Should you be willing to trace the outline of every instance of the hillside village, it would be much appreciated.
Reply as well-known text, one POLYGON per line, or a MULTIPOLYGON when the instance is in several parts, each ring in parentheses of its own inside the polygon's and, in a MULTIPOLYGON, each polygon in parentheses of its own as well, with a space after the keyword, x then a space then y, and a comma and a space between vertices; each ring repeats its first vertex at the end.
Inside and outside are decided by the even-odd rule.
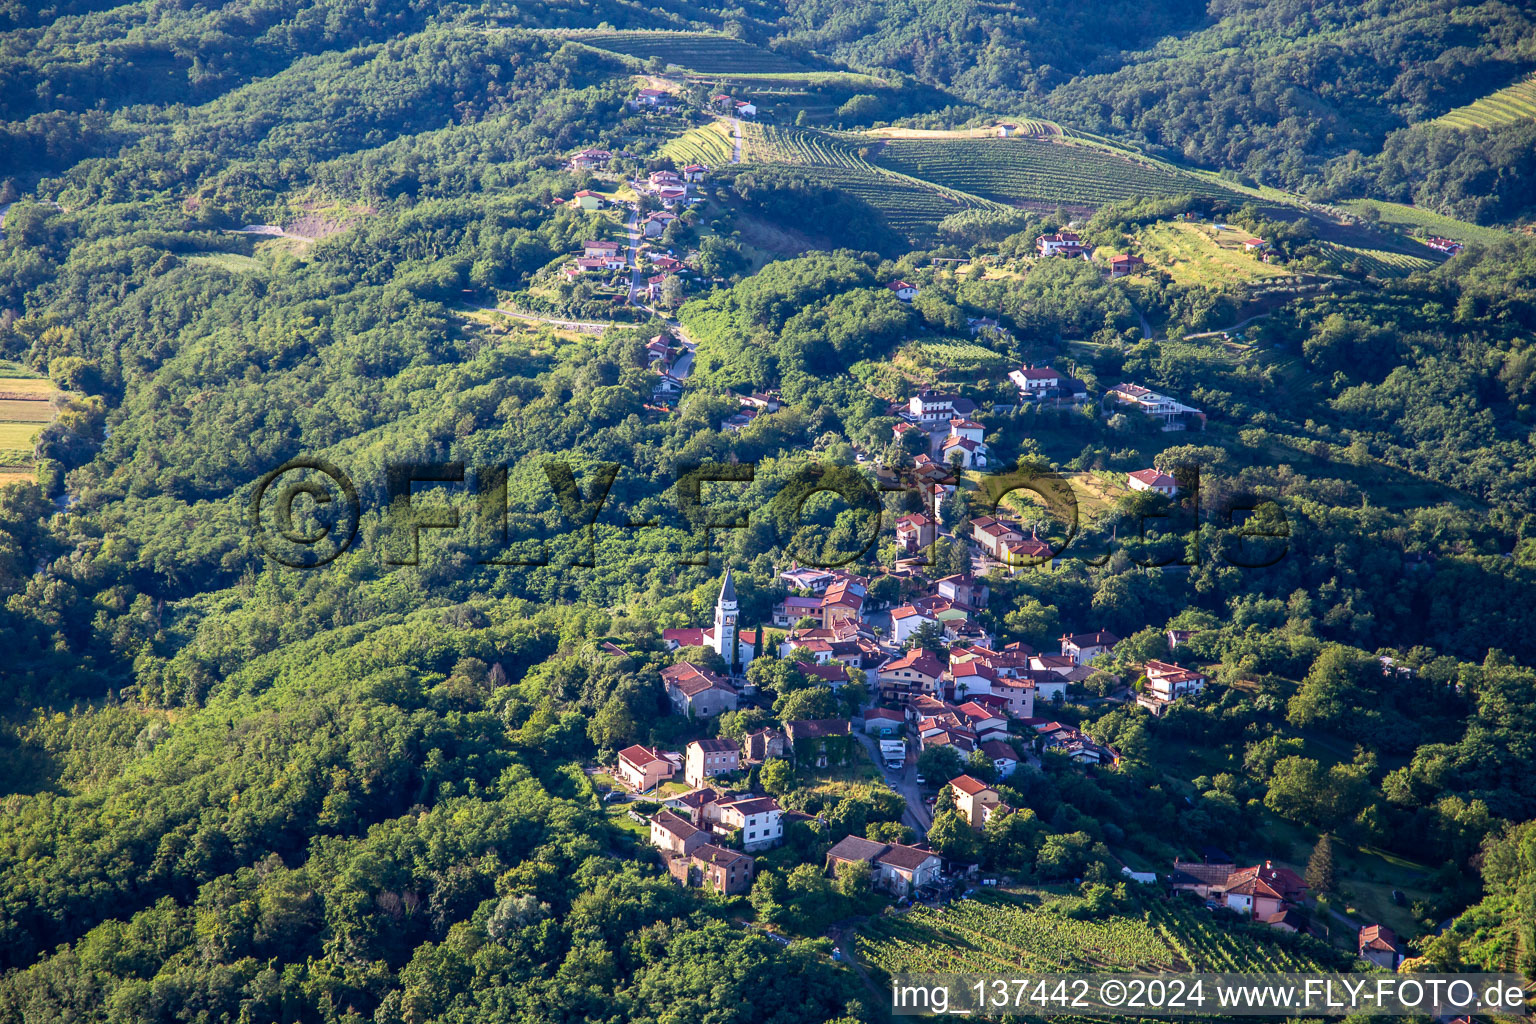
MULTIPOLYGON (((834 881, 852 870, 874 890, 903 901, 944 899, 977 884, 983 859, 995 870, 1006 861, 975 856, 982 836, 1007 835, 1013 809, 996 787, 1023 786, 1049 762, 1078 771, 1116 771, 1121 751, 1081 730, 1064 711, 1091 680, 1094 700, 1159 715, 1212 687, 1214 666, 1176 657, 1193 633, 1168 629, 1165 658, 1115 659, 1120 636, 1089 626, 1037 648, 1030 641, 994 635, 985 615, 992 575, 1053 570, 1064 554, 1015 508, 959 514, 954 496, 984 489, 984 476, 1013 468, 1017 454, 996 449, 995 425, 1029 410, 1074 411, 1092 404, 1165 433, 1204 431, 1204 410, 1132 379, 1091 387, 1055 365, 1024 361, 1006 370, 1009 393, 990 400, 919 383, 885 410, 894 421, 886 450, 856 451, 857 461, 875 478, 902 476, 918 489, 921 508, 894 517, 892 560, 877 577, 790 564, 777 573, 785 594, 764 622, 742 623, 730 569, 725 570, 710 624, 662 631, 669 663, 659 671, 669 710, 681 721, 670 746, 624 746, 600 770, 676 881, 733 896, 752 893, 762 855, 782 870, 795 866, 781 848, 798 834, 826 835, 828 814, 795 809, 781 800, 823 771, 869 777, 899 795, 904 806, 887 827, 838 838, 815 865, 834 881), (927 557, 941 542, 966 555, 959 572, 937 573, 927 557), (787 717, 774 711, 790 692, 816 717, 787 717), (978 837, 966 843, 947 838, 954 821, 978 837)), ((568 167, 581 180, 620 186, 603 194, 589 187, 553 203, 580 207, 605 234, 622 222, 622 238, 589 240, 560 273, 570 282, 591 280, 644 312, 675 311, 699 277, 697 250, 686 247, 716 201, 705 163, 637 162, 631 155, 590 148, 572 154, 568 167)), ((1314 929, 1301 909, 1307 886, 1290 869, 1231 864, 1217 851, 1197 863, 1179 860, 1151 872, 1120 864, 1120 880, 1160 888, 1287 933, 1314 929)), ((1030 260, 1090 262, 1109 283, 1149 273, 1148 260, 1131 252, 1096 251, 1073 222, 1038 236, 1022 263, 975 257, 972 265, 1027 271, 1030 260)), ((663 319, 666 327, 646 344, 656 410, 672 410, 685 392, 692 351, 677 320, 663 319)), ((1119 475, 1121 491, 1176 505, 1182 498, 1176 465, 1151 465, 1119 475)), ((738 408, 719 427, 737 433, 786 407, 776 390, 734 395, 738 408)), ((964 320, 970 338, 1007 350, 1018 343, 998 315, 984 310, 964 320)), ((646 86, 630 102, 636 110, 675 118, 687 103, 669 91, 646 86)), ((903 306, 916 304, 935 271, 913 268, 884 287, 903 306)), ((1382 942, 1403 953, 1389 929, 1361 930, 1359 954, 1380 964, 1382 942)), ((717 93, 707 109, 736 119, 758 115, 750 103, 717 93)), ((1246 237, 1235 246, 1267 266, 1276 252, 1263 238, 1246 237)), ((629 659, 628 652, 608 644, 607 657, 629 659)))

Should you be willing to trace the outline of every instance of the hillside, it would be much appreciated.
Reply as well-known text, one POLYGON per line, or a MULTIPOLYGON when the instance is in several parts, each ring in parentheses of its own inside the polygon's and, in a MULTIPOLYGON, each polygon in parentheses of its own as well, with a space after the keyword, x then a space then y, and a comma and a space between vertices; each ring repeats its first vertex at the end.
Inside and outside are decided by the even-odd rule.
POLYGON ((889 1024, 885 975, 905 969, 1352 970, 1360 927, 1387 924, 1407 955, 1444 970, 1536 969, 1536 774, 1536 242, 1528 234, 1533 123, 1435 123, 1530 71, 1528 14, 1518 5, 1409 0, 1088 6, 1063 0, 755 0, 741 5, 290 0, 199 3, 0 2, 0 934, 0 1024, 803 1024, 889 1024), (1278 884, 1264 908, 1175 881, 1192 858, 1278 884))

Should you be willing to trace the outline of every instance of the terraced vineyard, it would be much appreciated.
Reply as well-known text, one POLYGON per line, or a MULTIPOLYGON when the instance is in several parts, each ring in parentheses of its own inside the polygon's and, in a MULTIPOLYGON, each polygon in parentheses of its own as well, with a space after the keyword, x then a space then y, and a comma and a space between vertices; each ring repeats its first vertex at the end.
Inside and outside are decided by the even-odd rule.
POLYGON ((692 129, 680 136, 667 142, 661 149, 661 155, 670 158, 679 164, 700 163, 715 169, 731 162, 733 146, 728 136, 730 129, 728 121, 717 121, 705 126, 692 129))
POLYGON ((1138 163, 1090 145, 1067 144, 1027 138, 933 139, 894 138, 884 141, 870 158, 877 165, 943 186, 1003 203, 1035 202, 1062 203, 1095 207, 1123 199, 1184 194, 1229 195, 1228 191, 1209 181, 1150 164, 1138 163))
POLYGON ((1359 260, 1369 275, 1382 278, 1394 278, 1405 277, 1417 271, 1436 266, 1441 260, 1379 249, 1373 249, 1327 242, 1331 249, 1337 252, 1341 261, 1346 264, 1359 260))
POLYGON ((845 138, 823 132, 748 123, 744 125, 744 161, 788 164, 807 169, 815 178, 861 199, 880 211, 892 228, 919 242, 932 240, 937 224, 945 217, 966 208, 994 206, 989 200, 873 165, 852 148, 845 138))
POLYGON ((1536 74, 1520 82, 1483 97, 1471 104, 1451 111, 1437 119, 1434 123, 1459 127, 1491 127, 1536 118, 1536 74))
POLYGON ((1354 214, 1363 214, 1370 210, 1380 222, 1391 226, 1428 235, 1439 236, 1467 243, 1495 244, 1510 237, 1510 233, 1498 228, 1481 226, 1413 206, 1372 199, 1354 199, 1337 204, 1354 214))
POLYGON ((1000 893, 988 893, 936 909, 920 906, 905 914, 874 919, 860 932, 854 947, 861 961, 888 974, 903 972, 1005 972, 1021 968, 1038 972, 1108 970, 1201 971, 1304 971, 1332 969, 1289 941, 1277 932, 1274 941, 1217 923, 1207 911, 1192 902, 1177 900, 1158 904, 1139 915, 1080 920, 1058 912, 1079 901, 1076 897, 1031 892, 1022 898, 1000 893))
POLYGON ((809 71, 805 65, 787 57, 720 33, 657 31, 597 31, 593 32, 569 33, 570 37, 589 46, 645 60, 658 57, 667 64, 706 74, 770 74, 809 71))

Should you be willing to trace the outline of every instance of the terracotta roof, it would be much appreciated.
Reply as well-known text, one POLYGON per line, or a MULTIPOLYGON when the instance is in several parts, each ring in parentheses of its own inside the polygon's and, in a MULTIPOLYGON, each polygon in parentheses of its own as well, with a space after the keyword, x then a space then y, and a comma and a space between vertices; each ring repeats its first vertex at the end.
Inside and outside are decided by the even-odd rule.
POLYGON ((681 794, 673 799, 687 807, 696 808, 722 800, 722 793, 712 787, 706 786, 681 794))
POLYGON ((686 696, 691 697, 711 689, 718 689, 733 693, 736 689, 714 674, 687 661, 662 669, 661 674, 665 684, 686 696))
POLYGON ((1359 932, 1359 950, 1362 954, 1367 951, 1387 951, 1397 953, 1402 953, 1402 947, 1395 933, 1389 928, 1383 925, 1375 924, 1362 927, 1359 932))
POLYGON ((1150 487, 1175 487, 1177 483, 1173 477, 1156 469, 1146 469, 1127 473, 1129 478, 1145 484, 1150 487))
POLYGON ((950 781, 949 785, 968 795, 975 795, 985 792, 990 788, 984 783, 968 775, 962 775, 950 781))
POLYGON ((932 653, 925 648, 913 648, 900 658, 887 663, 878 670, 882 673, 909 669, 936 679, 943 674, 943 666, 932 653))
POLYGON ((620 751, 618 755, 621 759, 628 761, 637 767, 643 768, 652 763, 666 760, 659 750, 641 745, 633 745, 620 751))
POLYGON ((898 711, 891 709, 875 707, 864 710, 864 720, 900 721, 904 720, 904 716, 898 711))
POLYGON ((684 818, 668 810, 663 810, 652 816, 651 822, 679 839, 685 841, 700 831, 684 818))
POLYGON ((994 760, 1005 759, 1017 761, 1018 755, 1011 746, 1001 740, 992 740, 981 744, 980 749, 990 758, 994 760))
POLYGON ((886 852, 877 858, 878 863, 909 871, 915 871, 930 859, 938 856, 933 850, 898 844, 894 844, 886 852))
POLYGON ((889 844, 877 842, 856 836, 849 835, 829 849, 827 856, 828 860, 873 862, 889 849, 889 844))

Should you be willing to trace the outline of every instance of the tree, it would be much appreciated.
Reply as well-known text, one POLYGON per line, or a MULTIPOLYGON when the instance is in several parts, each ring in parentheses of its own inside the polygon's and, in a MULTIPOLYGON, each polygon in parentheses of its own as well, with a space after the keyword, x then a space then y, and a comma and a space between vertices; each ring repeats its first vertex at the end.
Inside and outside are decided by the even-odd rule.
POLYGON ((941 785, 963 774, 965 770, 965 764, 958 752, 950 746, 932 746, 922 751, 917 760, 917 773, 931 784, 941 785))
POLYGON ((775 712, 782 721, 797 721, 813 719, 823 719, 835 717, 838 711, 838 701, 830 687, 818 686, 798 690, 781 697, 775 704, 775 712))
POLYGON ((794 784, 794 774, 793 767, 788 760, 781 758, 771 758, 764 763, 758 773, 758 781, 763 791, 771 795, 780 796, 790 791, 794 784))
POLYGON ((858 898, 870 889, 872 872, 869 863, 862 861, 841 862, 837 865, 835 875, 835 887, 838 893, 848 898, 858 898))
POLYGON ((616 748, 636 736, 637 726, 627 703, 616 693, 609 698, 592 718, 587 728, 588 736, 595 746, 602 748, 616 748))
POLYGON ((980 861, 982 849, 980 837, 971 827, 963 814, 955 809, 936 813, 927 838, 932 847, 948 858, 967 863, 980 861))
POLYGON ((769 924, 782 924, 788 916, 790 910, 788 888, 782 875, 772 870, 767 870, 758 874, 750 891, 748 899, 755 911, 759 921, 769 924))
POLYGON ((917 648, 923 648, 937 655, 943 655, 947 650, 945 643, 942 629, 936 622, 926 621, 909 635, 903 646, 902 650, 911 650, 917 648))
POLYGON ((992 759, 978 747, 977 749, 973 750, 967 762, 966 773, 990 785, 998 781, 998 775, 996 767, 992 759))
POLYGON ((1333 844, 1331 836, 1324 832, 1319 838, 1309 858, 1305 873, 1306 884, 1315 896, 1320 896, 1333 891, 1335 885, 1333 844))
POLYGON ((876 842, 903 844, 910 843, 914 837, 914 833, 912 829, 898 821, 878 821, 868 823, 865 832, 865 837, 876 842))

